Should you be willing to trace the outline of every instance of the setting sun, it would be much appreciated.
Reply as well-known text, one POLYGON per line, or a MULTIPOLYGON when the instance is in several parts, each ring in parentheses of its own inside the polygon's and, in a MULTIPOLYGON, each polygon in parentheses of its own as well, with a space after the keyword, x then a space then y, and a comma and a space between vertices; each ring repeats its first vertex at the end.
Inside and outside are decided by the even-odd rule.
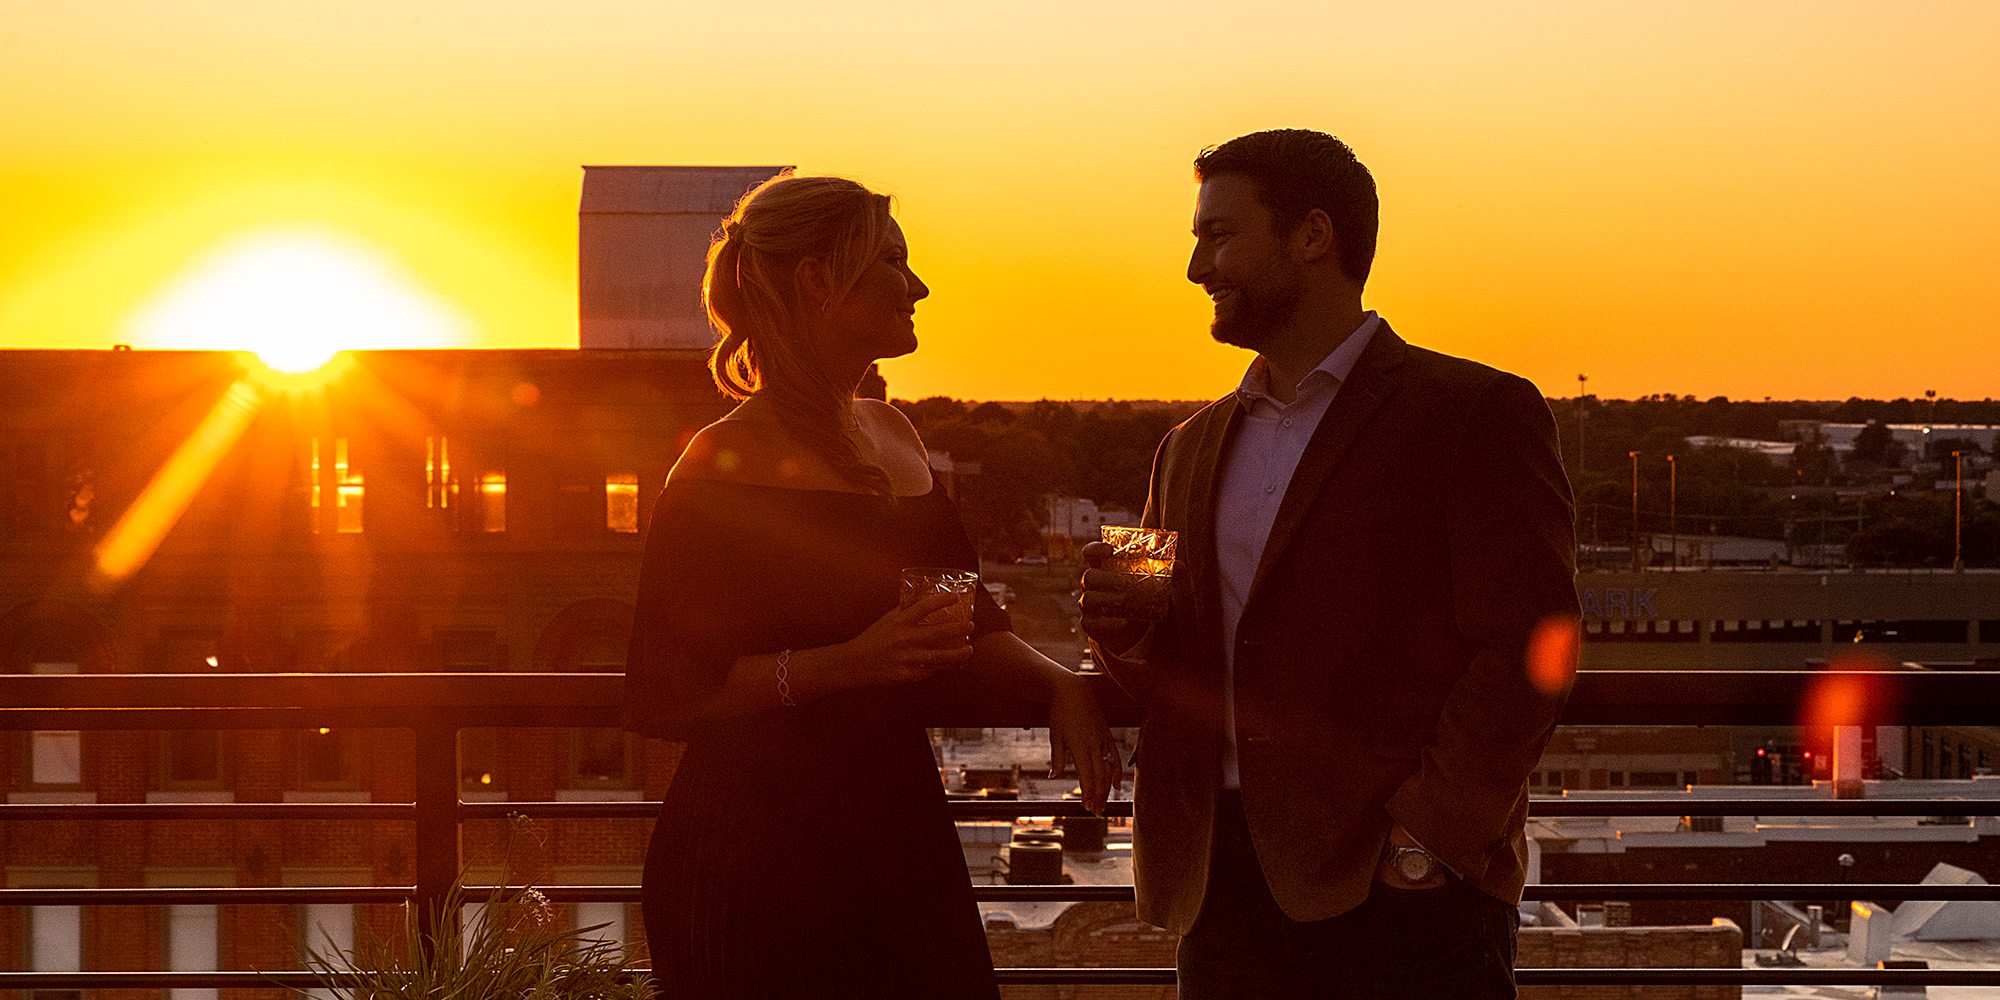
POLYGON ((399 273, 383 254, 329 231, 284 229, 245 234, 200 257, 130 317, 126 328, 135 345, 148 348, 241 350, 254 352, 268 368, 285 373, 305 373, 319 369, 344 350, 455 347, 468 341, 467 322, 455 309, 399 273))

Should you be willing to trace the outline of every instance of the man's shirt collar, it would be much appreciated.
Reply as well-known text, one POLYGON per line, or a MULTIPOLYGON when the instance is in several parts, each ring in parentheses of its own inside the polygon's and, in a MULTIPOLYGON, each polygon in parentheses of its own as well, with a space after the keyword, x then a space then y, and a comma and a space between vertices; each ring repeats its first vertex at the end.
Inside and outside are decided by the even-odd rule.
MULTIPOLYGON (((1293 397, 1297 400, 1317 391, 1322 384, 1335 389, 1348 379, 1374 334, 1383 324, 1378 314, 1371 310, 1366 312, 1360 325, 1300 381, 1293 397)), ((1266 402, 1274 406, 1283 407, 1270 393, 1268 364, 1261 354, 1254 357, 1236 391, 1241 404, 1247 407, 1266 402)))

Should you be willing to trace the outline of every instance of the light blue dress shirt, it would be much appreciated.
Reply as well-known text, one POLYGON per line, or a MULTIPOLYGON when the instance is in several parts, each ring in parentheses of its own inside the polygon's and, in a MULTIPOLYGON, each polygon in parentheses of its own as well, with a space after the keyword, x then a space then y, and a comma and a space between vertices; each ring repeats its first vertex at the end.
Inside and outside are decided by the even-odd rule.
POLYGON ((1241 409, 1240 423, 1221 461, 1215 517, 1216 561, 1219 570, 1224 660, 1224 728, 1223 787, 1240 788, 1233 674, 1236 633, 1248 593, 1280 505, 1303 452, 1336 395, 1382 322, 1377 314, 1370 310, 1356 330, 1300 381, 1291 404, 1281 404, 1269 394, 1269 366, 1261 355, 1252 361, 1237 391, 1241 409))

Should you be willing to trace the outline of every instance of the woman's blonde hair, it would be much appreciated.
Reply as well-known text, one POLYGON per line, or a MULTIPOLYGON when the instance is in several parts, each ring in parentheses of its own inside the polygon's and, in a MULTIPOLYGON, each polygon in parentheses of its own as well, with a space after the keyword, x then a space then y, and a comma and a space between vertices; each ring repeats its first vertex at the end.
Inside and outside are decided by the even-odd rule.
POLYGON ((711 242, 702 287, 704 307, 721 337, 710 356, 709 367, 720 390, 735 399, 764 395, 789 432, 817 453, 843 478, 877 493, 889 493, 887 472, 862 458, 845 429, 853 385, 842 384, 820 356, 811 329, 824 304, 807 300, 797 281, 797 266, 803 259, 816 258, 824 267, 836 301, 847 293, 888 243, 891 223, 889 198, 843 178, 784 174, 756 186, 740 200, 711 242))

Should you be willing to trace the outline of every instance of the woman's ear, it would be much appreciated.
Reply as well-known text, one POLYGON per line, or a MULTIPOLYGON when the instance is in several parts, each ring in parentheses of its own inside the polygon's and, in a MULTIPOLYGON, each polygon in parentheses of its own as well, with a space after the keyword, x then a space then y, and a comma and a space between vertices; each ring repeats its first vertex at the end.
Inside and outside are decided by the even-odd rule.
POLYGON ((807 304, 823 309, 830 305, 833 297, 833 289, 826 265, 818 258, 807 257, 800 260, 794 269, 794 279, 807 304))

